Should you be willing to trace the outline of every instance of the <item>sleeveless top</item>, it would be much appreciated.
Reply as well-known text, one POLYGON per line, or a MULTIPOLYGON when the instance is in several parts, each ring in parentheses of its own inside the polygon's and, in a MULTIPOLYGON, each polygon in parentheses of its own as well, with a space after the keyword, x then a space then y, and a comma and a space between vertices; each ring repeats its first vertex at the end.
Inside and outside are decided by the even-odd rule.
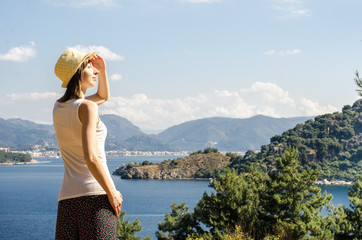
MULTIPOLYGON (((58 199, 58 201, 71 198, 93 195, 101 195, 106 193, 94 177, 88 168, 84 158, 82 143, 82 124, 79 118, 78 111, 80 105, 85 99, 73 99, 65 102, 64 103, 56 102, 53 109, 53 122, 56 136, 59 148, 64 164, 64 177, 58 199)), ((106 127, 99 119, 96 129, 96 131, 98 158, 101 162, 109 179, 114 186, 106 161, 106 157, 104 148, 107 131, 106 127)))

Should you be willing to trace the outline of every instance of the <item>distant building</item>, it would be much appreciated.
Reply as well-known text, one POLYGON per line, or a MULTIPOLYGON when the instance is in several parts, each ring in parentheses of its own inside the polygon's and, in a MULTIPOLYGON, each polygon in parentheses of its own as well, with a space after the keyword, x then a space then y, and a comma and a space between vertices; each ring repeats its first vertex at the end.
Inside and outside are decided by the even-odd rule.
POLYGON ((10 148, 0 148, 0 151, 9 152, 10 152, 10 148))

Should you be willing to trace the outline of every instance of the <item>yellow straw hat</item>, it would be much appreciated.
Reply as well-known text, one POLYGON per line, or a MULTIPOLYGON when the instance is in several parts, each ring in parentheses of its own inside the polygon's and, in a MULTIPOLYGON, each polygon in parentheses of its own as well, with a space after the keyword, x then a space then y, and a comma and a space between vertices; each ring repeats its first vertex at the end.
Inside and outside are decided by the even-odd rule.
POLYGON ((62 87, 66 88, 69 82, 80 66, 84 60, 85 60, 92 57, 95 53, 95 52, 86 53, 78 51, 74 49, 69 48, 61 55, 57 62, 55 66, 55 73, 58 78, 63 82, 62 87))

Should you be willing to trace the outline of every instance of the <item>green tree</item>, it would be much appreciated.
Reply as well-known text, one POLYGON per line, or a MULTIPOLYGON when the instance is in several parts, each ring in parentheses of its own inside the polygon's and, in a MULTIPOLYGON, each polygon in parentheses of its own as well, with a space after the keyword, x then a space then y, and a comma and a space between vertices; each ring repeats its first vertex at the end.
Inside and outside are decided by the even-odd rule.
POLYGON ((337 215, 335 213, 334 217, 335 221, 341 226, 336 229, 336 239, 350 239, 357 240, 362 239, 362 177, 360 177, 349 189, 348 193, 349 197, 350 204, 350 208, 343 207, 344 212, 340 209, 341 214, 337 215))
POLYGON ((357 91, 360 96, 362 96, 362 80, 359 76, 359 74, 357 70, 355 74, 356 75, 355 80, 354 78, 356 84, 358 88, 356 91, 357 91))
MULTIPOLYGON (((224 240, 256 240, 253 238, 249 237, 242 231, 242 227, 238 226, 234 226, 236 227, 232 229, 227 229, 226 231, 217 233, 217 239, 224 240)), ((192 236, 188 236, 186 240, 215 240, 215 237, 209 232, 205 232, 207 233, 199 234, 193 234, 192 236)), ((263 239, 264 240, 280 240, 280 238, 278 237, 272 236, 268 236, 263 239)))
POLYGON ((181 206, 175 203, 171 204, 171 214, 167 213, 165 216, 164 222, 158 224, 159 231, 156 232, 157 239, 162 240, 184 240, 187 236, 197 232, 204 232, 197 221, 196 221, 194 213, 190 213, 188 208, 185 202, 182 202, 181 206))
MULTIPOLYGON (((138 219, 131 223, 129 223, 129 220, 124 221, 124 217, 126 213, 123 211, 122 210, 118 218, 118 239, 121 240, 141 240, 141 238, 136 236, 135 233, 141 231, 142 229, 141 225, 138 219)), ((145 240, 151 240, 151 238, 152 237, 148 236, 143 239, 145 240)))
POLYGON ((264 196, 267 204, 265 208, 266 212, 265 218, 266 222, 272 226, 275 230, 274 234, 279 235, 284 239, 301 239, 308 235, 312 238, 317 237, 320 239, 330 239, 333 235, 332 231, 322 228, 325 219, 320 213, 324 206, 330 202, 332 196, 325 193, 321 195, 321 189, 315 185, 319 174, 318 170, 311 169, 300 171, 301 167, 298 160, 298 151, 289 147, 282 157, 277 159, 277 172, 269 174, 271 180, 268 185, 269 192, 264 196))
POLYGON ((203 153, 205 154, 212 153, 218 153, 218 149, 217 148, 213 148, 207 147, 209 148, 204 149, 203 153))
POLYGON ((227 170, 224 174, 219 175, 217 179, 214 179, 214 187, 216 192, 209 195, 205 193, 201 199, 197 204, 195 208, 195 214, 198 220, 207 226, 216 238, 218 231, 224 231, 227 229, 233 229, 237 225, 241 227, 241 230, 250 236, 256 237, 262 235, 266 232, 263 225, 259 220, 260 215, 263 211, 263 207, 260 200, 261 199, 260 195, 266 191, 266 186, 265 182, 268 180, 268 176, 264 173, 252 167, 247 175, 243 174, 238 175, 235 169, 227 170))
POLYGON ((0 150, 0 163, 15 162, 30 162, 32 158, 29 154, 15 153, 11 152, 7 152, 0 150))
POLYGON ((314 239, 333 239, 334 232, 325 227, 334 224, 327 221, 333 218, 324 218, 320 213, 324 206, 330 203, 331 195, 321 194, 320 188, 315 185, 318 175, 318 170, 307 170, 301 171, 298 159, 298 153, 296 149, 289 148, 277 162, 275 172, 266 173, 253 166, 249 169, 248 173, 239 173, 234 169, 228 170, 214 179, 215 193, 207 194, 206 192, 196 205, 193 213, 189 213, 185 205, 172 205, 172 214, 167 214, 164 223, 159 224, 159 228, 162 232, 169 231, 168 235, 158 235, 160 239, 184 239, 188 236, 197 239, 225 239, 224 232, 243 232, 244 236, 259 240, 271 236, 279 236, 280 240, 314 239), (207 230, 199 227, 205 225, 207 230))
POLYGON ((347 219, 347 216, 345 211, 345 207, 342 205, 334 206, 333 204, 329 204, 327 207, 329 213, 327 216, 323 226, 326 229, 328 229, 334 233, 334 240, 343 240, 350 239, 351 226, 347 219))

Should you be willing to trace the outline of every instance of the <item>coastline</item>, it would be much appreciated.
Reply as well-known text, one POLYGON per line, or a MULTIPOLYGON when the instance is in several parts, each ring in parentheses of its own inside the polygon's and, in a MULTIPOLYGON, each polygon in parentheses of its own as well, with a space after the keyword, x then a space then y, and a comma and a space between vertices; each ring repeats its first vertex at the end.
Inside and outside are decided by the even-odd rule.
POLYGON ((330 181, 326 179, 322 179, 324 180, 318 180, 316 183, 316 185, 351 185, 354 183, 351 181, 335 180, 332 180, 330 181))
POLYGON ((32 161, 26 162, 12 162, 0 163, 0 167, 2 165, 8 166, 13 165, 20 165, 35 164, 42 163, 44 162, 40 162, 34 159, 30 160, 32 161))

